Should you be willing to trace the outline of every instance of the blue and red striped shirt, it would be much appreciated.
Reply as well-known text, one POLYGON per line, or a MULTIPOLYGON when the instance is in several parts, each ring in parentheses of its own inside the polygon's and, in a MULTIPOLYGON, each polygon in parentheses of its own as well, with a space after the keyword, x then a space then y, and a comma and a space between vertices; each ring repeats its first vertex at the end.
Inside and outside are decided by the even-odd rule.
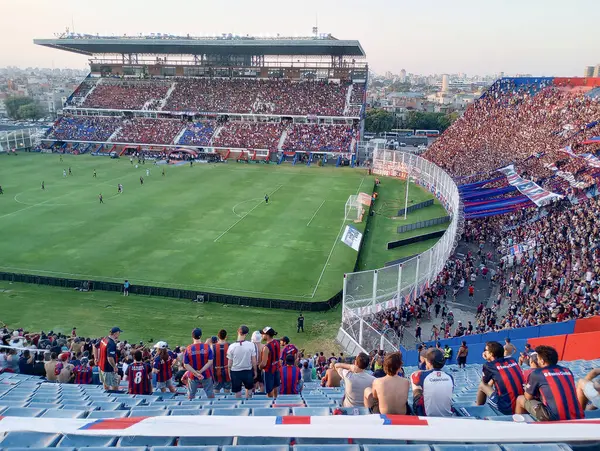
POLYGON ((281 379, 280 394, 298 394, 299 392, 298 388, 299 382, 301 378, 301 371, 299 367, 288 365, 284 365, 281 370, 281 379))
POLYGON ((299 351, 298 350, 296 346, 292 344, 287 344, 283 349, 281 353, 281 360, 285 363, 287 355, 293 355, 295 360, 299 351))
POLYGON ((227 354, 229 347, 229 343, 216 343, 214 346, 214 358, 213 362, 214 378, 215 382, 220 383, 226 382, 230 382, 230 378, 228 370, 228 361, 227 354))
POLYGON ((163 360, 159 355, 154 360, 153 368, 158 370, 157 377, 157 382, 166 382, 172 379, 172 367, 174 360, 173 354, 169 351, 169 356, 167 361, 163 360))
POLYGON ((151 394, 152 392, 151 384, 150 380, 151 376, 151 368, 149 363, 135 362, 128 366, 127 370, 128 386, 128 390, 129 394, 151 394))
POLYGON ((280 362, 279 357, 281 353, 280 348, 280 342, 277 340, 273 340, 264 346, 269 350, 269 356, 267 362, 267 364, 264 369, 265 372, 273 374, 280 370, 280 362))
MULTIPOLYGON (((202 343, 198 343, 196 344, 192 344, 187 347, 184 354, 184 364, 188 364, 198 371, 206 365, 210 361, 214 359, 213 351, 211 345, 202 343)), ((210 365, 201 375, 206 379, 212 379, 212 368, 210 365)), ((192 374, 189 376, 192 380, 196 379, 196 375, 192 374)))
POLYGON ((584 413, 577 399, 576 388, 574 377, 571 371, 567 368, 555 365, 533 370, 529 376, 528 382, 526 386, 526 392, 531 395, 540 399, 542 403, 546 406, 552 420, 566 420, 579 419, 584 417, 584 413))
POLYGON ((506 357, 487 362, 483 366, 483 372, 482 381, 486 384, 493 379, 495 392, 493 396, 488 399, 488 403, 495 407, 501 412, 506 415, 512 415, 515 411, 516 400, 518 396, 523 394, 524 379, 521 369, 516 360, 510 357, 506 357))
POLYGON ((79 384, 92 384, 93 371, 90 366, 85 366, 77 365, 73 370, 74 376, 75 374, 75 379, 74 383, 79 384))

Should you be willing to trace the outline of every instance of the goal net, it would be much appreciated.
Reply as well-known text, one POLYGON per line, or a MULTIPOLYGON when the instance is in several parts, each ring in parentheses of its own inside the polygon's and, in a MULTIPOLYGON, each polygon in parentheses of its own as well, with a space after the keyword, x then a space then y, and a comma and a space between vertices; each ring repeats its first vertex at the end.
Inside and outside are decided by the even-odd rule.
POLYGON ((361 222, 364 211, 362 203, 359 200, 359 195, 351 195, 348 199, 345 205, 345 221, 351 220, 355 222, 361 222))

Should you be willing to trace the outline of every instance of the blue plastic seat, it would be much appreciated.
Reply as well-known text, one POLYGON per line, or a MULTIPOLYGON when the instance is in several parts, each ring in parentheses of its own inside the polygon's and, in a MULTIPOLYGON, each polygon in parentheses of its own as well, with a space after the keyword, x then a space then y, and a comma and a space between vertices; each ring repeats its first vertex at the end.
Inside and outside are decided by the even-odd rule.
POLYGON ((219 445, 215 446, 177 446, 177 448, 167 447, 153 447, 149 448, 149 451, 175 451, 173 450, 180 451, 219 451, 219 445))
POLYGON ((211 415, 215 416, 249 416, 250 414, 250 409, 244 408, 225 409, 221 408, 213 408, 211 414, 211 415))
POLYGON ((247 401, 243 403, 241 407, 254 408, 267 408, 271 406, 273 402, 269 401, 247 401))
MULTIPOLYGON (((128 447, 124 448, 124 451, 147 451, 147 447, 143 446, 139 446, 137 447, 131 446, 133 447, 128 447)), ((85 447, 87 448, 82 448, 86 451, 106 451, 108 450, 104 447, 85 447)))
POLYGON ((223 446, 232 445, 233 441, 233 437, 230 436, 222 437, 181 437, 179 438, 177 451, 179 451, 181 446, 223 446))
POLYGON ((32 402, 27 405, 28 408, 43 409, 58 409, 62 408, 62 405, 58 403, 44 403, 32 402))
POLYGON ((58 446, 65 447, 85 448, 92 447, 107 447, 114 446, 118 438, 113 436, 89 436, 69 434, 63 437, 58 444, 58 446))
POLYGON ((100 410, 107 410, 105 411, 117 410, 121 409, 123 405, 121 402, 97 402, 93 401, 92 406, 100 408, 100 410))
POLYGON ((289 445, 239 445, 235 446, 226 446, 222 447, 222 451, 289 451, 289 445))
POLYGON ((327 443, 327 441, 333 439, 328 439, 322 440, 315 438, 312 439, 303 439, 303 444, 294 445, 292 449, 295 451, 360 451, 360 446, 352 444, 347 444, 347 439, 340 439, 342 440, 346 440, 346 445, 342 442, 336 443, 327 443), (307 440, 311 443, 306 443, 307 440))
POLYGON ((277 408, 252 408, 252 416, 285 416, 290 415, 290 409, 286 407, 281 407, 277 408))
POLYGON ((26 447, 27 448, 47 448, 56 446, 62 435, 49 433, 31 432, 8 432, 0 442, 0 448, 26 447))
POLYGON ((327 407, 295 407, 291 409, 294 416, 326 416, 330 415, 330 409, 327 407))
POLYGON ((432 450, 435 451, 502 451, 502 449, 499 445, 493 444, 444 444, 440 445, 432 445, 432 450))
MULTIPOLYGON (((48 451, 48 448, 44 448, 40 447, 38 448, 34 447, 30 448, 16 447, 12 447, 14 448, 9 448, 9 451, 48 451)), ((75 451, 75 448, 65 447, 54 447, 56 448, 51 448, 52 451, 75 451)))
POLYGON ((556 443, 552 443, 534 444, 525 443, 523 444, 505 444, 501 447, 506 451, 562 451, 571 450, 571 447, 565 444, 556 443))
POLYGON ((465 406, 456 408, 456 409, 460 416, 469 417, 473 417, 482 418, 490 416, 497 416, 501 414, 493 408, 489 404, 485 404, 480 406, 465 406))
POLYGON ((120 438, 117 442, 117 447, 156 446, 173 446, 177 437, 165 437, 145 436, 141 436, 127 437, 125 436, 120 438))
POLYGON ((369 415, 370 413, 368 408, 364 407, 341 407, 340 410, 342 410, 347 415, 369 415))
MULTIPOLYGON (((600 409, 595 409, 597 410, 587 410, 584 412, 585 416, 585 418, 600 418, 600 409)), ((0 399, 0 403, 1 405, 1 401, 0 399)))
POLYGON ((87 413, 85 410, 57 409, 47 409, 40 417, 47 418, 69 418, 76 419, 85 418, 87 413))
POLYGON ((39 417, 46 409, 40 409, 25 407, 9 407, 2 412, 2 416, 11 417, 39 417))
POLYGON ((124 418, 129 415, 129 411, 124 410, 102 411, 96 410, 98 411, 93 411, 88 414, 87 419, 105 419, 124 418))
MULTIPOLYGON (((510 422, 514 421, 514 420, 512 415, 498 415, 496 416, 487 416, 484 418, 485 420, 496 421, 510 422)), ((535 419, 528 414, 522 414, 520 415, 524 418, 525 422, 535 422, 535 419)))
POLYGON ((425 444, 373 444, 369 445, 363 445, 362 447, 363 451, 390 451, 394 450, 403 451, 431 451, 430 446, 425 444))
POLYGON ((171 410, 171 416, 190 416, 188 415, 197 416, 203 416, 210 415, 211 411, 211 410, 207 408, 208 409, 183 409, 171 410))
POLYGON ((170 414, 170 410, 160 409, 144 409, 134 408, 130 410, 129 417, 148 417, 167 416, 170 414))
POLYGON ((250 446, 254 446, 275 445, 288 447, 290 443, 290 437, 247 437, 237 436, 237 445, 250 446))

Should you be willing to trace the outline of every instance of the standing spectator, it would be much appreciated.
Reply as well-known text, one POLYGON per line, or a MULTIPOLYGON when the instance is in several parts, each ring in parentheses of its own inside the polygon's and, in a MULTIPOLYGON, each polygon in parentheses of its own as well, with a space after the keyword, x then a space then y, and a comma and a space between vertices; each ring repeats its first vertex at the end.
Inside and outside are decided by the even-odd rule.
POLYGON ((421 416, 448 417, 453 416, 452 401, 454 382, 452 376, 443 371, 445 360, 443 353, 439 349, 432 348, 427 350, 425 355, 426 365, 426 371, 419 370, 413 373, 410 378, 413 392, 413 410, 414 414, 421 416))
POLYGON ((444 358, 446 359, 446 363, 448 363, 450 362, 452 358, 453 352, 452 348, 450 348, 448 344, 445 344, 443 351, 444 358))
POLYGON ((515 347, 511 342, 510 338, 506 337, 508 338, 505 338, 504 353, 504 357, 511 357, 518 351, 515 347))
POLYGON ((584 417, 584 412, 580 402, 577 398, 576 387, 573 375, 569 369, 565 367, 558 366, 558 352, 550 346, 537 346, 535 350, 540 368, 534 370, 529 376, 524 394, 518 397, 516 414, 530 413, 537 421, 552 421, 580 419, 584 417))
POLYGON ((593 380, 599 376, 600 376, 600 368, 594 368, 585 377, 577 382, 577 394, 581 407, 585 410, 588 406, 588 401, 590 404, 590 409, 600 409, 600 383, 593 380))
POLYGON ((326 370, 324 375, 321 380, 321 387, 341 387, 341 378, 335 368, 335 364, 331 363, 329 368, 326 370))
POLYGON ((369 356, 364 353, 359 353, 356 358, 354 364, 333 363, 334 367, 344 382, 345 391, 343 403, 343 407, 364 407, 364 397, 365 389, 371 387, 375 378, 371 375, 365 372, 369 364, 369 356))
POLYGON ((267 325, 262 331, 263 339, 267 342, 262 351, 262 356, 260 366, 260 368, 264 370, 264 379, 265 391, 269 397, 276 398, 281 381, 280 380, 280 342, 274 339, 277 333, 274 329, 267 325))
POLYGON ((130 284, 128 280, 125 280, 124 284, 124 288, 123 292, 124 296, 128 296, 129 294, 130 284))
POLYGON ((238 329, 237 341, 228 347, 227 355, 229 372, 231 379, 231 388, 236 398, 241 398, 242 385, 246 390, 246 399, 248 399, 254 388, 257 374, 257 347, 252 343, 245 341, 250 329, 246 325, 241 325, 238 329))
POLYGON ((372 384, 364 388, 364 406, 370 409, 372 413, 404 415, 407 414, 409 383, 407 379, 399 376, 398 373, 402 367, 402 355, 398 352, 386 354, 383 364, 384 377, 372 380, 372 384))
POLYGON ((504 415, 511 415, 515 412, 515 408, 517 397, 523 394, 523 389, 524 381, 522 372, 516 360, 510 357, 504 357, 504 350, 501 344, 494 341, 486 342, 483 358, 487 361, 483 366, 483 375, 479 387, 477 395, 477 405, 483 405, 487 402, 493 407, 500 411, 504 415))
POLYGON ((256 372, 254 378, 255 389, 260 392, 264 392, 264 373, 258 364, 262 358, 262 353, 264 346, 261 342, 262 340, 262 335, 260 331, 254 331, 251 338, 252 343, 255 347, 257 363, 256 372))
POLYGON ((118 357, 116 340, 117 341, 122 331, 119 327, 113 327, 111 330, 109 335, 101 340, 99 347, 98 364, 100 371, 100 379, 104 386, 105 390, 119 390, 119 383, 117 369, 118 357))
POLYGON ((215 391, 220 392, 222 388, 225 394, 231 392, 231 378, 230 378, 228 361, 227 357, 229 345, 226 340, 227 338, 227 333, 223 328, 218 332, 217 339, 218 337, 217 343, 213 344, 214 362, 214 371, 215 391))
POLYGON ((74 383, 78 384, 91 384, 93 376, 93 371, 89 364, 89 360, 87 357, 83 357, 80 362, 80 365, 76 366, 73 370, 75 377, 74 383))
POLYGON ((466 342, 467 341, 462 341, 457 354, 457 359, 458 367, 461 368, 466 368, 466 364, 468 353, 468 348, 466 342))
POLYGON ((6 353, 6 362, 4 372, 11 373, 19 373, 19 357, 16 349, 8 349, 6 353))
POLYGON ((211 345, 202 343, 202 330, 196 327, 192 332, 193 343, 186 348, 184 355, 184 366, 189 373, 188 384, 188 398, 193 400, 199 387, 205 391, 208 398, 214 398, 213 381, 212 377, 213 353, 211 345))
POLYGON ((176 361, 174 358, 174 354, 168 350, 168 344, 163 341, 159 341, 153 347, 158 350, 157 355, 154 359, 152 372, 156 375, 156 389, 164 393, 167 389, 172 393, 176 392, 172 379, 173 375, 173 371, 172 369, 176 361))
POLYGON ((285 363, 281 369, 281 394, 288 395, 299 394, 301 390, 302 381, 300 368, 296 365, 294 356, 288 354, 286 357, 285 363))
POLYGON ((422 340, 422 336, 421 338, 422 333, 422 329, 419 321, 417 321, 416 325, 415 334, 415 338, 417 342, 421 342, 422 340))
POLYGON ((304 317, 301 311, 297 319, 297 333, 299 333, 301 329, 303 333, 304 331, 304 317))
POLYGON ((297 362, 298 354, 298 350, 295 345, 290 343, 290 339, 285 335, 281 340, 280 344, 282 347, 281 358, 282 362, 285 362, 288 355, 292 355, 297 362))
POLYGON ((128 366, 127 370, 128 388, 128 393, 138 395, 150 395, 152 392, 151 378, 152 380, 152 368, 148 362, 143 362, 143 356, 142 351, 138 350, 134 352, 134 362, 128 366))

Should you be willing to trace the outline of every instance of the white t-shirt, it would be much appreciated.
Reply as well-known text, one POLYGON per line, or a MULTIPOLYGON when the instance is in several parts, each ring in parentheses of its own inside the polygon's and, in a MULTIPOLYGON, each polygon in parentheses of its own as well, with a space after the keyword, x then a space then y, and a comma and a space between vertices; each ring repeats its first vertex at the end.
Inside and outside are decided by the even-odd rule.
POLYGON ((231 363, 231 371, 237 371, 252 370, 252 357, 257 357, 256 348, 253 343, 247 341, 241 342, 240 341, 230 344, 227 354, 227 358, 231 363))
POLYGON ((454 385, 454 381, 452 376, 440 370, 431 369, 433 370, 418 371, 414 372, 410 378, 413 390, 417 387, 421 387, 422 391, 422 397, 416 405, 416 414, 421 416, 444 417, 453 416, 452 407, 452 400, 454 385))

